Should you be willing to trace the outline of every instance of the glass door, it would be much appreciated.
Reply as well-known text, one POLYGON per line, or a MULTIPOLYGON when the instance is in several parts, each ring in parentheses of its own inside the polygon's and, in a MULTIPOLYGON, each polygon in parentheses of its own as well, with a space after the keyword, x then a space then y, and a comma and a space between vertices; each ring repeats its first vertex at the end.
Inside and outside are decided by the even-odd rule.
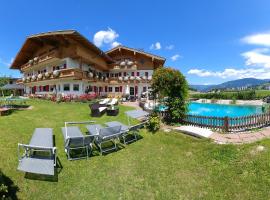
POLYGON ((135 92, 134 87, 130 87, 130 96, 134 96, 135 94, 135 92))

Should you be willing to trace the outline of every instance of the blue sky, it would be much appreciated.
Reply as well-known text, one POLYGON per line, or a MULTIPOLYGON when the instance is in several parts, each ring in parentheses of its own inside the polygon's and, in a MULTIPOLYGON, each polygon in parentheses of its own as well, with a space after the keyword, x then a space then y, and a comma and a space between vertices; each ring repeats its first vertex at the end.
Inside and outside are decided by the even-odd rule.
POLYGON ((20 75, 18 71, 10 70, 8 67, 23 43, 27 35, 55 30, 70 29, 76 29, 90 40, 95 42, 101 49, 106 50, 120 43, 124 45, 145 50, 167 58, 166 65, 179 69, 187 78, 190 84, 215 84, 229 80, 248 77, 265 78, 270 78, 270 0, 207 0, 201 1, 197 0, 175 1, 170 0, 164 1, 119 1, 115 0, 83 1, 78 0, 60 1, 15 1, 1 1, 0 12, 0 75, 10 75, 15 77, 20 75))

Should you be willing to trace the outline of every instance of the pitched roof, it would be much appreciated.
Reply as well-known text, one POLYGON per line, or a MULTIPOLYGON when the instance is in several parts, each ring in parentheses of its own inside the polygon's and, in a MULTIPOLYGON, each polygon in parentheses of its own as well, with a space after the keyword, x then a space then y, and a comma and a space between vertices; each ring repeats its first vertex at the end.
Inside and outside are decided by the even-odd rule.
POLYGON ((60 39, 58 38, 61 37, 64 39, 72 39, 82 44, 88 48, 90 48, 101 56, 107 61, 109 62, 113 62, 113 60, 106 54, 86 38, 76 31, 74 30, 61 30, 59 31, 54 31, 36 34, 28 36, 25 41, 23 45, 19 51, 10 67, 12 69, 17 69, 31 58, 32 54, 38 47, 40 46, 36 44, 41 40, 42 41, 47 40, 53 42, 60 39))
POLYGON ((145 55, 149 57, 151 57, 158 60, 162 61, 164 63, 166 60, 166 58, 156 55, 155 55, 151 53, 146 52, 138 49, 128 47, 121 45, 120 45, 116 46, 117 47, 111 49, 111 50, 106 51, 105 53, 109 55, 111 53, 117 51, 115 50, 123 49, 135 52, 140 54, 145 55))
POLYGON ((0 88, 2 90, 14 90, 12 89, 16 90, 20 89, 24 89, 23 85, 13 84, 7 84, 3 86, 0 88))

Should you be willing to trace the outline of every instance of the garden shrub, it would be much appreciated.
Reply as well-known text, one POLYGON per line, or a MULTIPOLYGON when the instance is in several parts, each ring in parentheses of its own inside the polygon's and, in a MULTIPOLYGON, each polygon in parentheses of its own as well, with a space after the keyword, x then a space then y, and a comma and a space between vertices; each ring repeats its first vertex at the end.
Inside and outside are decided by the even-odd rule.
POLYGON ((146 125, 147 129, 151 132, 155 132, 159 130, 160 128, 161 121, 159 115, 155 112, 151 114, 148 121, 146 125))

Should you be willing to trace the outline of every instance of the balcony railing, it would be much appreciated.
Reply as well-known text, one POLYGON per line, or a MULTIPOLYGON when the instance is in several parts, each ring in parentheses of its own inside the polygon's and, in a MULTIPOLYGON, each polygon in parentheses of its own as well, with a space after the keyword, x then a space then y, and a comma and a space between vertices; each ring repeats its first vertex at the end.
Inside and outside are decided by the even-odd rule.
POLYGON ((80 69, 64 69, 62 70, 57 70, 52 72, 48 72, 32 76, 26 77, 17 81, 17 83, 25 83, 36 82, 41 81, 58 79, 65 78, 71 78, 74 80, 85 80, 95 82, 105 82, 113 84, 126 83, 150 83, 152 79, 151 75, 147 77, 146 76, 140 77, 135 76, 115 77, 108 77, 110 78, 102 77, 94 77, 90 75, 90 73, 83 71, 80 69))
POLYGON ((137 61, 134 61, 132 65, 130 66, 128 65, 122 66, 119 64, 115 64, 115 63, 110 65, 113 71, 114 70, 128 70, 126 71, 133 70, 137 70, 137 65, 138 67, 137 61))
POLYGON ((56 70, 52 72, 48 72, 40 74, 27 77, 23 78, 18 80, 17 83, 22 82, 26 83, 35 82, 41 81, 58 79, 65 78, 70 78, 78 80, 90 78, 86 75, 88 74, 84 72, 80 69, 64 69, 62 70, 56 70))
POLYGON ((21 70, 23 70, 23 71, 34 66, 45 62, 46 61, 50 60, 54 58, 57 58, 57 51, 52 51, 42 56, 38 57, 36 57, 30 60, 25 64, 21 66, 21 70))

